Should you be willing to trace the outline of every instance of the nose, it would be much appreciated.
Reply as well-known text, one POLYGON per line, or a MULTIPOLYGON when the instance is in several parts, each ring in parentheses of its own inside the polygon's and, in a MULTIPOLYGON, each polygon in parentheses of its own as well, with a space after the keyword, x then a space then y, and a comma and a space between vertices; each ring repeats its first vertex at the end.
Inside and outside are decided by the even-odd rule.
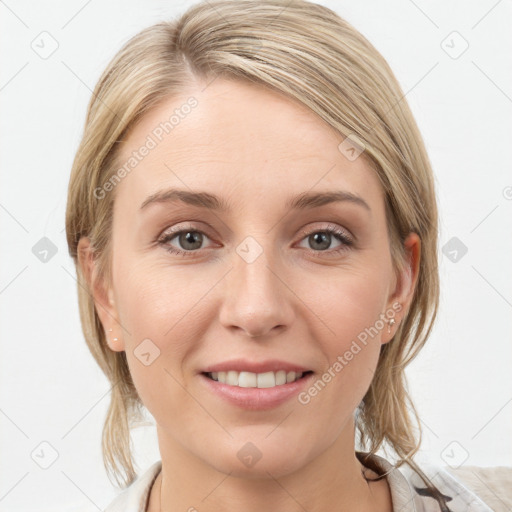
POLYGON ((268 259, 264 250, 255 261, 249 262, 235 254, 234 267, 226 276, 222 304, 220 312, 220 322, 226 328, 235 331, 241 331, 251 338, 269 336, 274 331, 281 331, 291 327, 294 315, 292 302, 293 293, 288 287, 282 271, 268 259))

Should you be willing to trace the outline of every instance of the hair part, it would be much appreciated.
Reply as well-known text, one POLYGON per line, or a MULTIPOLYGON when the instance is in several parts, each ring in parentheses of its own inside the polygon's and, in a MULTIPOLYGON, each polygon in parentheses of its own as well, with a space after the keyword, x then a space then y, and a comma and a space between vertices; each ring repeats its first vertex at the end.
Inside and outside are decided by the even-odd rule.
POLYGON ((91 352, 112 385, 112 396, 104 426, 102 447, 106 472, 127 487, 136 477, 130 447, 130 429, 133 418, 138 418, 142 405, 129 372, 125 352, 111 352, 77 258, 77 247, 81 237, 89 237, 98 265, 98 276, 111 283, 111 260, 112 218, 115 189, 99 201, 94 191, 105 184, 117 170, 120 150, 130 131, 145 114, 166 99, 186 93, 194 82, 207 83, 216 78, 248 81, 278 92, 307 107, 343 136, 353 134, 365 144, 362 156, 379 176, 385 197, 391 256, 397 274, 404 269, 404 241, 409 232, 417 233, 421 239, 420 266, 416 289, 410 306, 393 339, 383 345, 374 378, 360 405, 356 421, 362 447, 373 454, 384 445, 390 446, 398 456, 397 466, 408 462, 429 486, 435 487, 412 459, 421 444, 421 425, 407 388, 405 368, 417 355, 427 340, 437 313, 439 290, 437 259, 438 218, 432 170, 419 130, 398 83, 386 61, 367 39, 329 8, 301 0, 211 0, 191 6, 178 20, 158 23, 143 30, 128 41, 112 60, 97 83, 88 107, 83 136, 74 161, 69 185, 66 218, 66 231, 69 251, 77 267, 80 316, 85 339, 91 352), (410 412, 414 414, 419 434, 416 438, 410 412))

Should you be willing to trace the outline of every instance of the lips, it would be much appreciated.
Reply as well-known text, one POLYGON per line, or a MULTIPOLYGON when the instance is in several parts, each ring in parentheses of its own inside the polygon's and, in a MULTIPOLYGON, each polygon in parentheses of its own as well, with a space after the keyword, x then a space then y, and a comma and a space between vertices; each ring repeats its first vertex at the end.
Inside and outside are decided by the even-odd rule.
MULTIPOLYGON (((213 396, 218 397, 223 401, 235 407, 252 411, 262 411, 274 409, 291 400, 311 384, 314 375, 312 371, 307 371, 301 374, 297 374, 292 372, 295 376, 295 380, 283 384, 266 387, 242 387, 221 382, 212 378, 210 374, 202 372, 198 374, 200 378, 199 382, 205 391, 213 396), (301 375, 299 379, 296 375, 301 375)), ((263 386, 273 383, 270 381, 262 381, 263 386)), ((276 372, 276 377, 280 372, 285 370, 280 370, 276 372)), ((225 372, 227 378, 229 372, 225 372)), ((254 380, 249 384, 255 384, 254 380)), ((220 372, 217 372, 217 379, 220 372)), ((268 380, 268 376, 263 378, 268 380)), ((239 374, 243 375, 244 371, 239 374)))
POLYGON ((280 371, 300 373, 312 371, 308 368, 300 365, 285 361, 273 359, 259 362, 240 359, 226 361, 211 365, 201 370, 201 373, 228 372, 232 371, 240 373, 242 372, 246 372, 258 374, 270 372, 276 372, 280 371))
POLYGON ((258 361, 243 359, 234 359, 213 364, 198 371, 205 389, 229 403, 237 407, 249 410, 268 410, 279 406, 298 394, 311 381, 314 372, 305 366, 293 362, 275 359, 270 360, 258 361))

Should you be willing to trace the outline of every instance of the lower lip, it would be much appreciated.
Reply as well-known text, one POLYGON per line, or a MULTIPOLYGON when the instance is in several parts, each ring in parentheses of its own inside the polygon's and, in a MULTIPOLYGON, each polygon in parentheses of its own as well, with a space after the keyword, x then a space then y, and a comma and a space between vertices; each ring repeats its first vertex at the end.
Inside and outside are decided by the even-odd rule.
POLYGON ((211 391, 233 405, 249 410, 268 410, 277 407, 289 400, 300 392, 309 382, 315 374, 311 373, 304 376, 300 379, 294 382, 281 385, 270 388, 245 388, 221 383, 210 378, 203 374, 199 374, 200 378, 211 391))

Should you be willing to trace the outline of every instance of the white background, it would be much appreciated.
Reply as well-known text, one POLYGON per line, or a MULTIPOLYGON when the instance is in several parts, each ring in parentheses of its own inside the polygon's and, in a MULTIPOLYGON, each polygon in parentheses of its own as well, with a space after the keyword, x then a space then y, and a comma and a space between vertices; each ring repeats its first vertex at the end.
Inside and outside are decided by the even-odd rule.
MULTIPOLYGON (((85 0, 34 2, 8 0, 0 2, 0 29, 2 48, 0 99, 2 104, 0 216, 2 258, 0 268, 1 339, 0 376, 0 511, 92 511, 104 509, 119 491, 109 483, 101 459, 101 431, 109 397, 109 384, 88 352, 79 323, 74 267, 65 242, 64 217, 70 166, 82 132, 87 102, 100 73, 124 42, 142 28, 181 13, 191 2, 85 0), (58 49, 45 60, 32 49, 45 30, 58 42, 58 49), (44 236, 56 245, 57 252, 46 264, 37 259, 31 249, 44 236), (34 450, 47 460, 53 450, 39 443, 48 442, 59 456, 46 471, 30 456, 34 450)), ((456 236, 469 250, 456 264, 440 252, 442 291, 440 315, 431 339, 407 372, 413 397, 423 422, 422 458, 443 466, 449 463, 487 466, 512 465, 511 317, 512 309, 512 181, 511 162, 512 64, 510 59, 512 6, 506 1, 453 2, 396 0, 384 2, 322 1, 359 29, 388 60, 403 88, 424 137, 436 177, 441 219, 440 246, 456 236), (458 52, 464 41, 451 33, 456 30, 470 45, 456 60, 445 51, 458 52)), ((159 458, 154 426, 133 431, 139 474, 159 458)))

